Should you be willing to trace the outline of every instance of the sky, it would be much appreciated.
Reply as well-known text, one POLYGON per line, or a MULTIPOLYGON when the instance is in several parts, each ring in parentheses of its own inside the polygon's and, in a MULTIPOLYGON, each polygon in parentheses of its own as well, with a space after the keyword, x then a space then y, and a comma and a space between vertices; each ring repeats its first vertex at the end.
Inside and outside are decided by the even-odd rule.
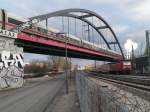
MULTIPOLYGON (((0 8, 6 9, 8 11, 21 16, 26 17, 30 17, 35 16, 40 14, 44 14, 50 12, 62 9, 71 8, 78 8, 87 9, 95 12, 102 16, 109 24, 112 27, 116 34, 123 48, 125 44, 129 39, 133 41, 133 43, 137 43, 138 48, 140 49, 144 49, 145 45, 145 30, 149 30, 150 24, 150 12, 149 14, 150 9, 149 4, 150 4, 150 0, 0 0, 0 8)), ((36 58, 35 57, 42 59, 45 57, 40 55, 33 56, 30 54, 25 54, 25 61, 29 61, 36 58)))

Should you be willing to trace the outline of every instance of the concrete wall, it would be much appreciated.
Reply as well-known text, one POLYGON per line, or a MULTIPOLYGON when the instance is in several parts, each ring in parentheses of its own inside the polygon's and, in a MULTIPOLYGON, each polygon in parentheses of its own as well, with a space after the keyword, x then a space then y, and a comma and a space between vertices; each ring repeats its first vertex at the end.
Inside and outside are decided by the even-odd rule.
POLYGON ((24 82, 23 77, 23 72, 24 74, 23 69, 24 64, 23 61, 23 48, 20 48, 15 45, 14 44, 14 39, 4 37, 0 37, 0 89, 9 88, 15 88, 20 87, 22 86, 24 82))
POLYGON ((118 102, 118 101, 114 95, 108 91, 107 87, 103 86, 101 86, 97 84, 93 81, 89 79, 86 76, 78 74, 76 76, 76 83, 77 91, 79 98, 81 110, 81 112, 129 112, 128 108, 122 103, 118 102))

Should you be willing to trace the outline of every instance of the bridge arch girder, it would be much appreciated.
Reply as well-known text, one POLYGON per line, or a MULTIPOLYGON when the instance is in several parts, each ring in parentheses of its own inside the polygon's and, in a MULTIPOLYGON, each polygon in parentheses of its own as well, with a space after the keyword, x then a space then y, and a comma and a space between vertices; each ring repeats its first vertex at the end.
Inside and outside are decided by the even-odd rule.
POLYGON ((119 42, 116 35, 115 34, 113 30, 110 26, 101 16, 94 12, 89 10, 83 9, 74 8, 72 9, 66 9, 53 12, 37 16, 35 16, 28 19, 32 20, 37 19, 39 22, 45 20, 49 18, 63 16, 69 17, 76 18, 86 23, 96 30, 100 36, 101 38, 102 36, 102 38, 109 49, 111 49, 110 44, 105 37, 101 32, 101 29, 109 29, 109 30, 113 36, 113 37, 115 41, 114 43, 117 44, 124 59, 124 56, 123 51, 119 42), (104 26, 95 26, 93 23, 86 19, 86 18, 90 18, 88 17, 93 17, 97 18, 100 22, 103 22, 104 26), (78 15, 74 13, 84 13, 84 15, 78 15))
POLYGON ((100 30, 97 29, 96 26, 89 21, 83 18, 79 18, 78 16, 72 14, 69 14, 65 15, 60 15, 58 16, 63 16, 75 18, 80 20, 86 23, 96 30, 98 33, 102 38, 106 44, 109 49, 111 49, 111 48, 104 36, 100 31, 100 30))

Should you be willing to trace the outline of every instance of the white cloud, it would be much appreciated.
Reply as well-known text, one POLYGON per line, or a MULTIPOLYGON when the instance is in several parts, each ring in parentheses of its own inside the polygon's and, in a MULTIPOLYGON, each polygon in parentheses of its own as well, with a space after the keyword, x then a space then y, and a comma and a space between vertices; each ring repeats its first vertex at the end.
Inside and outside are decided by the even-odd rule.
POLYGON ((114 32, 117 33, 125 33, 128 29, 129 28, 126 24, 126 26, 122 26, 120 25, 121 26, 117 25, 113 27, 114 32))
POLYGON ((127 51, 127 52, 131 52, 132 50, 132 46, 134 51, 135 50, 136 50, 138 46, 139 45, 135 42, 134 42, 130 39, 128 39, 124 45, 124 46, 127 51))
POLYGON ((134 30, 132 30, 127 33, 126 34, 125 36, 139 43, 141 42, 145 42, 145 29, 143 28, 137 28, 134 30))
POLYGON ((138 20, 145 21, 150 20, 150 12, 149 14, 150 8, 150 0, 141 0, 141 1, 136 3, 136 1, 134 5, 131 5, 128 11, 131 11, 131 15, 132 19, 136 20, 140 21, 138 20))
POLYGON ((95 0, 96 3, 103 4, 108 4, 106 5, 110 4, 115 8, 119 10, 117 11, 123 12, 119 15, 123 15, 128 16, 126 17, 133 20, 142 21, 150 21, 150 12, 149 14, 150 8, 150 0, 95 0))
MULTIPOLYGON (((143 20, 148 19, 146 20, 150 19, 150 15, 149 10, 150 10, 149 3, 150 5, 150 0, 93 0, 92 2, 88 2, 87 4, 87 0, 54 0, 45 0, 45 2, 42 1, 44 0, 37 0, 39 1, 33 0, 27 0, 20 2, 20 0, 2 0, 2 2, 6 2, 12 5, 10 6, 18 9, 17 10, 21 9, 20 11, 24 10, 24 13, 34 14, 35 15, 41 13, 50 12, 58 9, 78 7, 90 9, 88 8, 96 9, 97 11, 99 5, 103 6, 104 4, 107 6, 111 5, 110 6, 110 10, 112 7, 120 10, 116 11, 118 12, 118 11, 125 12, 120 14, 122 14, 126 13, 130 15, 126 15, 132 18, 137 19, 143 20), (81 4, 85 4, 84 6, 81 4), (95 5, 97 7, 94 7, 95 5), (93 4, 94 6, 92 6, 93 4), (89 6, 91 7, 88 7, 89 6)), ((101 7, 101 10, 105 9, 105 5, 104 7, 101 7)), ((115 13, 117 12, 113 12, 113 9, 111 13, 115 13)))
POLYGON ((93 2, 104 4, 121 4, 119 5, 125 4, 131 1, 129 0, 94 0, 93 2))

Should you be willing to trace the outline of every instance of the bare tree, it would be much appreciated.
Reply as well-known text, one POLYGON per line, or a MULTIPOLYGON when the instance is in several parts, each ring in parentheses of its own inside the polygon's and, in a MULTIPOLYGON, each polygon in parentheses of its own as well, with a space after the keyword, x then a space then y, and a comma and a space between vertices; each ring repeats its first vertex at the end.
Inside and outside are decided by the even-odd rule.
POLYGON ((33 60, 35 61, 32 61, 28 66, 27 64, 24 68, 24 72, 27 73, 36 73, 43 74, 47 72, 49 70, 47 62, 45 61, 33 60))
MULTIPOLYGON (((51 69, 55 70, 53 69, 58 70, 64 70, 66 65, 66 61, 64 57, 54 56, 48 56, 48 63, 51 68, 51 69)), ((68 69, 71 68, 71 63, 68 59, 67 64, 68 69)))

